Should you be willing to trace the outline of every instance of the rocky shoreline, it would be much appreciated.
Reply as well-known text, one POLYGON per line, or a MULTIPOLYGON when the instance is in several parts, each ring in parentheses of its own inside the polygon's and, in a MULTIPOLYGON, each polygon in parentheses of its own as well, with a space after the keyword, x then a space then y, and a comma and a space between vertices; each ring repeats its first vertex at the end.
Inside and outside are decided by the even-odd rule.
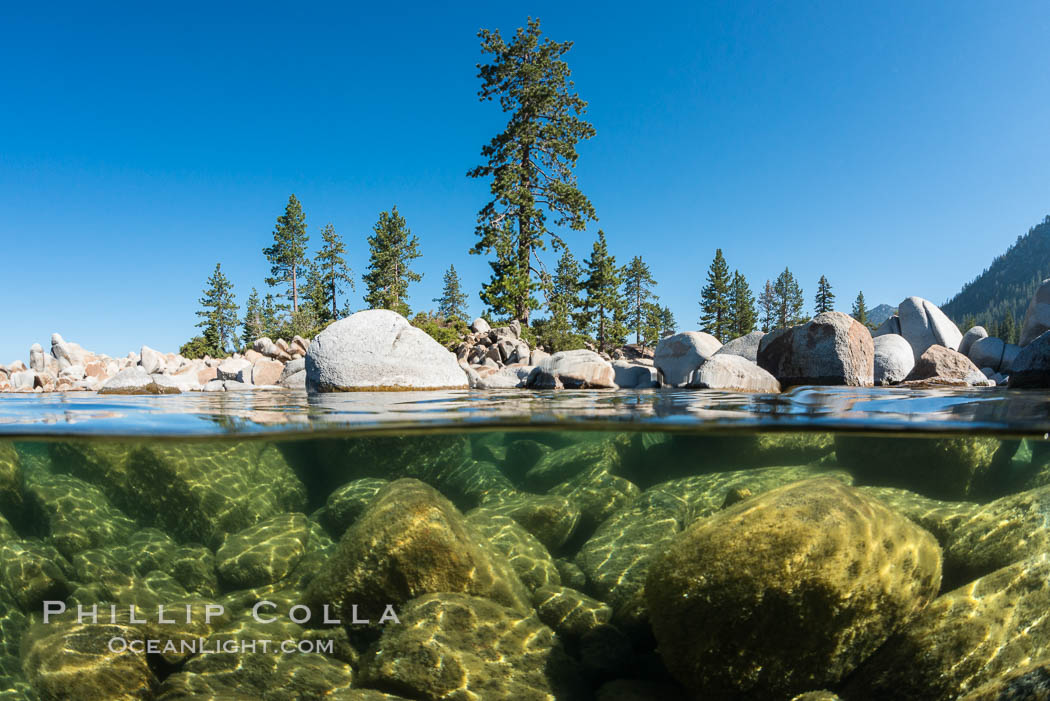
POLYGON ((392 310, 361 311, 332 324, 313 339, 257 339, 249 350, 224 358, 190 359, 144 346, 120 359, 94 353, 53 333, 49 354, 37 343, 31 348, 29 366, 19 360, 0 368, 0 392, 94 391, 121 394, 167 394, 264 389, 308 389, 315 392, 438 389, 646 389, 664 387, 773 393, 795 385, 942 387, 1050 387, 1050 279, 1039 287, 1026 313, 1019 345, 1007 343, 977 325, 964 333, 934 304, 917 296, 904 299, 895 314, 873 332, 845 313, 825 312, 803 324, 767 332, 756 331, 723 344, 702 331, 683 332, 661 339, 653 350, 630 344, 608 355, 585 349, 549 353, 529 346, 517 321, 495 328, 479 317, 453 353, 392 310))

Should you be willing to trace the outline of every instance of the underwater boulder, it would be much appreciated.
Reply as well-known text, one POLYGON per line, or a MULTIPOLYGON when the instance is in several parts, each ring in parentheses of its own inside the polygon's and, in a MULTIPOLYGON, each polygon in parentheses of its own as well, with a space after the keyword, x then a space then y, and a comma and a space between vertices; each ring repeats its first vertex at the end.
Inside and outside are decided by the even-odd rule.
POLYGON ((549 552, 539 541, 512 518, 483 507, 478 507, 465 514, 467 522, 506 558, 528 590, 533 591, 542 586, 561 585, 559 570, 549 552))
POLYGON ((1029 661, 1047 657, 1050 651, 1050 555, 1042 555, 1010 565, 940 596, 933 601, 859 668, 841 689, 843 697, 847 699, 950 701, 976 689, 986 683, 1013 671, 1029 661))
POLYGON ((533 601, 537 614, 541 621, 552 628, 560 635, 579 638, 591 631, 609 624, 614 611, 608 605, 572 588, 558 585, 546 585, 533 591, 533 601))
POLYGON ((935 597, 941 580, 941 551, 932 535, 878 502, 833 479, 822 478, 792 484, 748 499, 688 527, 653 559, 645 584, 645 594, 659 651, 673 677, 699 694, 722 698, 777 698, 835 684, 846 676, 935 597))
POLYGON ((239 532, 227 535, 222 545, 216 553, 216 568, 221 580, 231 589, 258 587, 274 583, 288 575, 306 553, 309 530, 306 515, 299 513, 288 513, 272 517, 239 532))
POLYGON ((72 566, 54 547, 35 540, 9 540, 0 544, 0 585, 25 613, 38 612, 44 600, 63 600, 72 589, 68 578, 72 573, 72 566))
POLYGON ((1016 562, 1050 552, 1050 486, 1003 497, 989 503, 972 507, 967 517, 952 530, 944 550, 944 573, 946 586, 957 586, 1016 562))
POLYGON ((1001 460, 1008 459, 1004 453, 1000 454, 1001 443, 997 438, 978 436, 965 436, 949 438, 883 437, 854 436, 841 433, 835 435, 835 447, 838 464, 855 475, 858 484, 903 488, 934 499, 959 500, 977 497, 1001 460))
POLYGON ((20 522, 23 514, 24 500, 24 480, 20 456, 11 442, 0 441, 0 514, 12 521, 20 522))
POLYGON ((628 506, 639 498, 642 490, 632 482, 613 473, 605 465, 597 465, 551 488, 547 493, 557 496, 563 496, 578 508, 581 514, 580 528, 587 532, 592 530, 616 511, 628 506))
POLYGON ((512 518, 544 545, 551 552, 556 552, 566 543, 575 532, 582 515, 580 509, 567 498, 554 495, 540 495, 512 490, 501 490, 485 493, 481 505, 493 512, 512 518))
POLYGON ((330 494, 324 506, 317 514, 318 519, 328 532, 335 538, 339 538, 346 530, 364 511, 367 506, 384 487, 389 484, 388 480, 377 478, 362 478, 348 483, 338 488, 330 494))
POLYGON ((673 387, 684 387, 693 379, 696 371, 702 364, 715 355, 722 345, 715 337, 705 332, 692 331, 675 334, 661 339, 657 344, 654 354, 654 365, 659 370, 663 384, 673 387))
POLYGON ((597 466, 614 473, 620 469, 622 461, 621 456, 614 441, 602 438, 595 440, 593 437, 563 448, 540 453, 537 462, 525 473, 524 486, 528 489, 539 492, 548 490, 558 484, 569 480, 597 466))
POLYGON ((333 323, 315 337, 310 344, 305 365, 308 390, 319 392, 403 390, 467 389, 467 378, 454 355, 425 332, 413 326, 401 315, 389 310, 376 309, 358 312, 333 323))
MULTIPOLYGON (((857 488, 861 493, 879 500, 893 510, 927 530, 937 539, 943 550, 956 530, 969 519, 979 507, 975 502, 946 501, 931 499, 907 490, 890 487, 861 486, 857 488)), ((944 570, 948 569, 946 555, 944 570)))
POLYGON ((487 599, 459 593, 435 593, 414 599, 406 604, 400 614, 401 625, 385 625, 380 639, 363 657, 360 675, 363 684, 401 692, 412 698, 431 701, 456 698, 501 699, 563 699, 570 701, 586 697, 572 660, 564 651, 553 631, 538 620, 535 614, 499 605, 487 599))
POLYGON ((104 493, 98 487, 72 476, 63 474, 53 475, 40 470, 31 474, 26 487, 29 508, 37 518, 39 526, 45 527, 49 542, 69 559, 81 551, 102 546, 124 544, 137 528, 135 522, 113 507, 104 493))
POLYGON ((343 535, 335 551, 322 566, 305 594, 306 602, 317 608, 331 603, 345 621, 351 618, 351 606, 357 605, 366 616, 370 612, 378 617, 387 605, 398 605, 418 596, 433 592, 462 592, 484 597, 523 611, 530 609, 528 593, 508 561, 485 538, 469 525, 461 512, 446 498, 430 486, 413 479, 401 479, 388 484, 372 501, 361 516, 343 535))
POLYGON ((874 345, 870 331, 861 323, 841 312, 824 312, 805 324, 776 330, 765 335, 761 340, 758 353, 758 365, 774 376, 783 388, 798 385, 825 385, 872 386, 874 381, 874 345))
POLYGON ((65 699, 71 701, 101 701, 105 699, 152 699, 158 681, 148 662, 146 654, 117 646, 118 653, 110 649, 109 642, 113 639, 121 639, 130 643, 144 644, 147 635, 140 629, 130 625, 101 623, 96 624, 53 621, 49 624, 38 623, 29 631, 23 668, 35 691, 44 699, 65 699))

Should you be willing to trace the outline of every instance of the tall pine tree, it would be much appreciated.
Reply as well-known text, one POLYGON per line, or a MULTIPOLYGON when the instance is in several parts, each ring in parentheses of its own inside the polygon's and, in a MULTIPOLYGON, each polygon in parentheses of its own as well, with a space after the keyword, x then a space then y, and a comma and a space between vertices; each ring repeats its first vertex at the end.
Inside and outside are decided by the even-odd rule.
POLYGON ((257 289, 253 287, 246 304, 241 339, 244 345, 250 347, 253 342, 265 335, 265 330, 263 320, 263 311, 262 304, 257 289))
POLYGON ((777 302, 776 293, 773 285, 768 279, 764 285, 763 290, 759 299, 759 306, 761 310, 761 317, 762 331, 767 332, 771 331, 776 327, 777 319, 777 302))
POLYGON ((271 266, 271 276, 265 280, 269 286, 290 285, 288 296, 291 300, 293 313, 299 310, 299 269, 305 265, 308 240, 305 219, 301 206, 295 195, 291 194, 284 213, 278 217, 273 235, 274 241, 272 245, 262 250, 271 266))
POLYGON ((321 230, 322 246, 315 258, 315 264, 320 274, 320 283, 324 293, 326 310, 330 306, 330 312, 329 319, 334 320, 340 317, 337 301, 339 294, 343 292, 348 284, 351 291, 355 289, 352 271, 345 261, 346 248, 342 238, 335 230, 333 224, 329 223, 321 230))
POLYGON ((666 337, 671 336, 677 333, 677 324, 672 311, 668 306, 663 306, 660 310, 660 333, 661 337, 666 337))
POLYGON ((642 343, 644 334, 643 327, 647 325, 647 316, 651 311, 651 306, 658 298, 652 290, 657 284, 649 267, 640 256, 634 256, 622 272, 626 307, 625 311, 635 335, 635 343, 642 343))
POLYGON ((409 283, 421 280, 422 276, 410 269, 409 264, 422 255, 419 251, 418 238, 412 234, 395 205, 390 212, 383 211, 373 229, 375 235, 368 237, 370 259, 367 273, 362 277, 366 287, 364 299, 370 309, 390 309, 407 317, 410 313, 407 290, 409 283))
POLYGON ((207 279, 205 288, 199 302, 202 308, 195 313, 202 319, 196 326, 203 329, 203 337, 210 354, 214 356, 225 356, 230 342, 236 340, 236 330, 238 323, 238 307, 233 296, 233 285, 221 270, 221 264, 217 263, 213 274, 207 279))
POLYGON ((549 317, 543 321, 541 339, 548 351, 555 352, 581 347, 579 329, 582 321, 581 312, 581 294, 580 267, 574 255, 566 248, 559 259, 554 275, 549 281, 548 300, 549 317))
POLYGON ((740 337, 751 333, 755 328, 757 321, 757 314, 754 298, 745 277, 738 271, 734 271, 730 291, 731 327, 731 336, 740 337))
POLYGON ((852 316, 863 325, 868 325, 867 310, 863 292, 860 290, 852 308, 852 316))
POLYGON ((620 294, 621 278, 619 269, 615 263, 615 257, 609 254, 605 234, 599 229, 598 237, 593 246, 591 255, 586 264, 586 277, 583 283, 583 289, 585 293, 583 312, 595 339, 599 352, 609 352, 624 342, 627 330, 622 324, 624 319, 622 298, 620 294))
POLYGON ((463 292, 459 276, 452 264, 443 277, 443 290, 441 296, 433 299, 438 305, 438 311, 445 320, 456 319, 465 320, 466 316, 465 306, 468 298, 463 292))
POLYGON ((707 283, 702 290, 700 326, 702 330, 714 336, 721 342, 729 340, 732 327, 730 300, 730 289, 731 281, 727 264, 721 249, 719 248, 709 268, 707 279, 707 283))
POLYGON ((594 207, 578 188, 573 170, 577 160, 576 144, 595 135, 594 128, 581 118, 587 105, 573 90, 570 70, 561 57, 571 48, 572 42, 558 43, 541 38, 540 22, 530 18, 526 28, 519 28, 511 43, 505 41, 498 30, 480 30, 481 51, 492 56, 491 63, 477 65, 482 85, 478 94, 482 101, 498 100, 502 110, 510 115, 506 128, 481 149, 486 162, 468 172, 470 178, 491 178, 490 192, 493 198, 478 212, 477 241, 470 253, 481 254, 495 251, 501 245, 514 251, 503 253, 507 260, 494 273, 519 278, 505 286, 511 316, 527 326, 532 310, 538 306, 531 294, 532 286, 523 284, 521 277, 531 282, 541 274, 538 253, 549 236, 557 249, 564 242, 548 225, 583 230, 588 219, 596 219, 594 207))
POLYGON ((806 320, 804 316, 804 300, 803 293, 795 278, 787 267, 779 276, 773 286, 776 302, 776 322, 779 328, 784 328, 802 323, 806 320))
POLYGON ((540 304, 532 294, 538 286, 532 279, 529 267, 521 263, 511 221, 505 220, 502 235, 494 241, 493 248, 496 258, 488 262, 492 271, 489 282, 482 285, 480 297, 487 306, 491 317, 515 319, 523 298, 526 307, 530 310, 537 308, 540 304))
POLYGON ((818 282, 818 288, 815 299, 815 314, 819 314, 832 311, 834 303, 835 296, 832 291, 831 285, 823 274, 818 282))

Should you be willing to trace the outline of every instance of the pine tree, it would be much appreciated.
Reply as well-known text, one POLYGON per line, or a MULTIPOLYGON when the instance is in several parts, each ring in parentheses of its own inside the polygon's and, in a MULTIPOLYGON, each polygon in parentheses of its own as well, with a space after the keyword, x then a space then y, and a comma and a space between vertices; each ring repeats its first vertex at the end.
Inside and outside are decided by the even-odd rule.
POLYGON ((662 330, 663 314, 664 308, 652 302, 646 302, 643 309, 641 332, 641 342, 644 347, 650 348, 654 347, 662 336, 662 330))
POLYGON ((418 238, 407 228, 405 220, 394 206, 390 212, 383 211, 374 227, 374 235, 369 237, 370 257, 368 272, 363 277, 367 291, 364 300, 371 309, 390 309, 406 317, 410 315, 407 291, 409 283, 421 280, 422 276, 408 268, 411 261, 422 256, 418 249, 418 238))
POLYGON ((860 291, 853 305, 851 315, 863 325, 868 325, 867 310, 863 292, 860 291))
POLYGON ((805 322, 805 318, 803 313, 804 305, 803 293, 795 278, 787 267, 779 276, 773 286, 776 302, 776 320, 778 327, 784 328, 805 322))
POLYGON ((315 258, 315 263, 320 273, 320 282, 324 293, 326 310, 330 307, 330 315, 326 314, 331 321, 339 318, 339 311, 337 301, 337 296, 345 290, 345 286, 349 285, 350 290, 354 290, 355 286, 351 270, 347 264, 344 257, 346 250, 342 237, 336 232, 332 224, 328 223, 321 231, 322 245, 315 258))
POLYGON ((677 324, 674 316, 671 310, 668 306, 663 306, 660 311, 660 333, 661 337, 666 337, 671 336, 677 333, 677 324))
POLYGON ((620 294, 621 279, 620 272, 615 263, 615 257, 608 253, 606 238, 603 231, 599 230, 598 237, 593 246, 591 255, 586 264, 587 276, 583 284, 583 289, 586 295, 583 307, 585 317, 594 335, 599 352, 610 352, 613 348, 622 344, 626 335, 626 328, 622 326, 623 314, 623 301, 620 294))
POLYGON ((548 303, 549 317, 543 323, 542 341, 547 350, 554 352, 580 347, 578 330, 582 321, 580 309, 582 305, 580 297, 582 286, 580 280, 581 270, 575 257, 567 247, 559 259, 554 275, 549 281, 548 303))
POLYGON ((1016 326, 1015 318, 1011 312, 1006 312, 1003 317, 998 330, 1000 338, 1006 343, 1017 343, 1019 339, 1019 335, 1016 326))
POLYGON ((493 241, 493 249, 496 255, 495 260, 489 261, 492 272, 488 283, 483 284, 480 297, 488 308, 490 315, 496 318, 515 319, 522 304, 530 310, 538 308, 539 303, 532 294, 538 285, 533 282, 528 264, 520 260, 516 238, 510 221, 506 220, 501 228, 500 236, 493 241))
POLYGON ((202 319, 196 326, 203 329, 203 337, 212 356, 226 356, 229 341, 235 341, 238 322, 238 310, 233 293, 233 285, 221 270, 221 264, 217 263, 214 272, 207 280, 203 295, 199 300, 202 309, 195 313, 202 319))
POLYGON ((835 296, 832 292, 831 285, 823 274, 818 282, 818 290, 815 299, 815 313, 818 314, 833 311, 833 307, 835 296))
POLYGON ((299 310, 292 313, 290 335, 300 335, 304 337, 310 337, 314 335, 335 318, 329 306, 329 296, 322 272, 315 261, 309 261, 302 267, 301 301, 299 310))
POLYGON ((477 64, 482 85, 478 94, 482 101, 498 100, 503 111, 511 114, 506 129, 481 150, 486 163, 469 171, 468 178, 491 178, 491 200, 478 212, 477 241, 470 253, 486 254, 510 243, 504 223, 513 225, 513 255, 503 254, 514 263, 514 278, 527 278, 529 285, 518 279, 503 286, 511 316, 527 325, 536 301, 531 297, 533 275, 539 276, 538 254, 549 237, 557 249, 564 245, 560 237, 548 227, 548 215, 554 227, 567 226, 575 230, 584 230, 587 219, 596 220, 594 207, 578 188, 573 170, 577 160, 576 144, 595 135, 594 127, 581 119, 587 104, 574 93, 570 70, 561 57, 571 48, 572 42, 558 43, 541 38, 540 22, 530 18, 526 28, 519 28, 512 42, 507 43, 496 30, 480 30, 482 53, 492 55, 491 64, 477 64))
POLYGON ((465 320, 466 316, 465 306, 467 302, 467 296, 463 293, 459 277, 452 264, 443 277, 443 290, 441 296, 433 299, 438 305, 438 311, 445 320, 454 319, 465 320))
POLYGON ((657 285, 649 267, 640 256, 634 256, 630 262, 622 271, 626 307, 625 311, 635 335, 635 343, 641 343, 644 335, 643 326, 647 324, 647 313, 651 311, 651 306, 658 298, 651 289, 657 285))
POLYGON ((283 305, 277 304, 273 295, 269 293, 265 296, 261 312, 263 331, 263 335, 274 340, 281 336, 281 329, 282 325, 281 312, 287 308, 283 305))
POLYGON ((745 277, 738 271, 734 271, 730 291, 731 332, 732 337, 740 337, 751 333, 755 328, 757 321, 757 314, 754 298, 745 277))
POLYGON ((775 290, 771 282, 767 280, 764 285, 763 290, 759 299, 759 304, 762 315, 762 330, 768 333, 774 329, 777 321, 777 302, 775 290))
POLYGON ((265 335, 263 320, 263 309, 257 290, 253 287, 250 295, 247 301, 244 315, 241 340, 245 346, 250 347, 253 342, 265 335))
POLYGON ((291 299, 293 312, 298 310, 299 303, 298 276, 299 270, 306 262, 307 241, 305 217, 297 197, 293 193, 289 199, 284 214, 278 217, 273 235, 274 239, 273 245, 262 250, 271 266, 271 277, 266 279, 267 284, 272 287, 279 285, 290 284, 289 298, 291 299))
POLYGON ((723 342, 728 341, 732 328, 730 301, 730 288, 731 282, 727 264, 723 256, 721 249, 717 249, 715 257, 710 266, 707 277, 708 282, 701 291, 702 299, 700 304, 702 311, 700 322, 701 329, 723 342))

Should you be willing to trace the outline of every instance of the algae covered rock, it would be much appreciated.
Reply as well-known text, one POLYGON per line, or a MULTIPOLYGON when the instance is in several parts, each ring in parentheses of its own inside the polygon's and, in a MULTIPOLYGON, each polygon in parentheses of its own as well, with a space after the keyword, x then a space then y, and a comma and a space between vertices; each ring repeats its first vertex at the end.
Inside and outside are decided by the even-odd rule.
POLYGON ((490 543, 494 548, 505 556, 523 583, 530 591, 541 587, 560 584, 560 576, 557 568, 547 549, 533 536, 512 518, 482 507, 466 513, 466 521, 490 543))
POLYGON ((997 438, 978 436, 966 436, 936 439, 905 437, 882 438, 837 434, 835 440, 836 455, 839 464, 853 473, 859 484, 904 488, 935 499, 958 500, 968 498, 979 492, 996 459, 1001 443, 997 438))
POLYGON ((551 489, 549 493, 556 496, 563 496, 579 508, 582 517, 581 522, 583 528, 590 530, 614 513, 637 500, 641 493, 640 488, 628 480, 612 473, 602 466, 596 466, 551 489))
POLYGON ((232 588, 247 588, 274 583, 288 575, 305 554, 309 535, 308 523, 305 515, 298 513, 288 513, 270 518, 235 534, 228 535, 216 554, 217 571, 222 581, 232 588))
POLYGON ((556 551, 564 545, 574 533, 581 518, 581 510, 566 497, 554 495, 540 495, 513 491, 490 492, 483 497, 482 504, 486 509, 512 518, 542 543, 551 552, 556 551))
POLYGON ((365 656, 360 674, 365 686, 375 686, 418 699, 564 699, 571 701, 582 696, 572 661, 563 651, 552 630, 540 622, 536 617, 485 599, 462 594, 431 594, 410 601, 400 613, 401 625, 386 625, 380 639, 365 656))
POLYGON ((540 492, 547 490, 594 468, 601 468, 610 473, 615 473, 621 467, 621 457, 613 441, 603 439, 597 440, 592 439, 543 454, 531 469, 525 475, 524 486, 530 490, 540 492))
POLYGON ((612 608, 606 604, 569 587, 547 585, 533 591, 533 601, 539 619, 560 634, 579 637, 610 622, 613 614, 612 608))
POLYGON ((10 520, 19 521, 22 515, 23 503, 23 475, 20 458, 12 443, 5 441, 0 441, 0 514, 10 520))
POLYGON ((936 596, 941 576, 940 548, 929 533, 837 480, 823 478, 796 483, 758 495, 690 526, 653 559, 645 584, 645 594, 659 650, 670 672, 687 688, 716 697, 782 697, 837 683, 936 596))
POLYGON ((106 496, 99 488, 80 479, 67 475, 53 475, 36 471, 29 480, 26 488, 30 509, 45 524, 50 542, 69 559, 80 551, 107 545, 125 543, 137 527, 134 522, 112 506, 106 496))
POLYGON ((0 543, 0 583, 24 612, 38 611, 44 600, 63 600, 70 591, 68 575, 72 568, 54 547, 32 540, 22 540, 0 543))
POLYGON ((322 524, 330 534, 338 538, 360 515, 371 501, 388 482, 388 480, 377 478, 362 478, 348 483, 337 489, 330 494, 322 511, 318 516, 322 524))
MULTIPOLYGON (((959 527, 973 516, 974 512, 980 508, 977 504, 969 502, 947 501, 931 499, 907 490, 890 487, 876 487, 865 486, 857 488, 861 493, 879 500, 893 510, 929 531, 945 549, 952 536, 959 527)), ((945 570, 948 570, 947 555, 945 552, 945 570)))
POLYGON ((460 592, 485 597, 523 611, 529 609, 529 597, 519 578, 505 558, 471 527, 453 504, 431 487, 417 480, 402 479, 390 483, 378 494, 355 524, 345 532, 335 551, 324 564, 306 592, 306 600, 318 610, 325 604, 333 604, 344 620, 351 620, 351 605, 357 605, 362 612, 378 617, 388 605, 396 605, 430 592, 460 592))
POLYGON ((136 653, 118 646, 116 653, 110 649, 109 640, 116 638, 142 645, 146 636, 136 627, 117 624, 61 623, 52 621, 49 625, 38 624, 30 631, 24 662, 25 673, 35 690, 45 699, 67 699, 71 701, 111 701, 117 699, 152 699, 157 680, 144 653, 136 653))
POLYGON ((62 441, 51 446, 50 453, 56 471, 69 473, 100 487, 115 507, 144 524, 158 527, 182 542, 197 542, 218 548, 227 533, 237 532, 271 516, 290 511, 303 511, 306 503, 306 491, 279 449, 272 443, 257 441, 178 443, 155 441, 150 443, 109 445, 78 441, 62 441))
POLYGON ((944 550, 946 582, 961 584, 1021 560, 1050 552, 1050 486, 1004 497, 984 505, 975 506, 951 533, 944 550))
POLYGON ((843 698, 944 700, 955 699, 1040 658, 1050 656, 1050 556, 1045 554, 1003 568, 938 597, 858 669, 842 690, 843 698))

